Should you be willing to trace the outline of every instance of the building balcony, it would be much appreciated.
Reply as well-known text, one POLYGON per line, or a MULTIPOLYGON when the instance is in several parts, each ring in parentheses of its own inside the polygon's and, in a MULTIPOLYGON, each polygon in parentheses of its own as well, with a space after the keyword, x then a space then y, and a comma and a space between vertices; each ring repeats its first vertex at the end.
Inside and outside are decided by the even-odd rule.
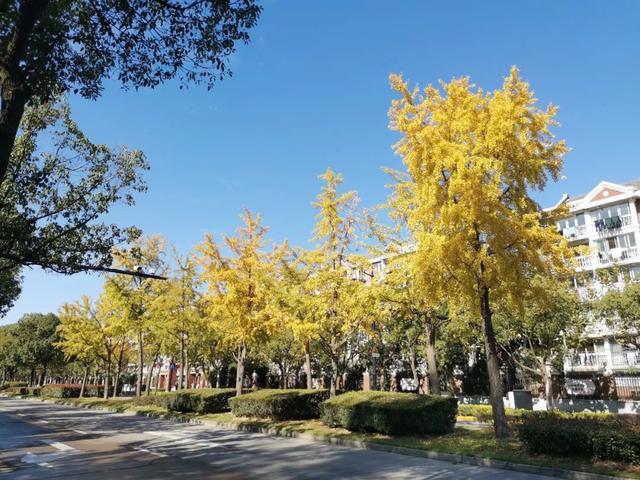
POLYGON ((594 221, 593 226, 594 231, 596 232, 598 236, 603 237, 610 236, 613 231, 617 231, 630 226, 634 225, 633 219, 632 215, 624 215, 619 217, 613 217, 594 221))
POLYGON ((562 231, 562 235, 569 241, 573 241, 587 238, 590 232, 586 224, 573 227, 567 228, 562 231))
POLYGON ((564 367, 566 372, 576 372, 619 371, 634 368, 640 368, 640 352, 632 350, 630 351, 624 351, 620 353, 579 353, 565 358, 564 367))
POLYGON ((584 225, 572 226, 562 230, 562 234, 567 240, 572 241, 582 240, 587 238, 591 235, 596 235, 599 237, 604 237, 611 236, 613 232, 616 232, 626 228, 640 224, 640 212, 635 222, 633 215, 627 215, 592 221, 584 225))
POLYGON ((582 270, 606 267, 612 266, 619 263, 626 263, 634 261, 640 261, 640 255, 638 247, 623 248, 617 248, 602 252, 596 252, 589 255, 577 257, 578 269, 582 270))

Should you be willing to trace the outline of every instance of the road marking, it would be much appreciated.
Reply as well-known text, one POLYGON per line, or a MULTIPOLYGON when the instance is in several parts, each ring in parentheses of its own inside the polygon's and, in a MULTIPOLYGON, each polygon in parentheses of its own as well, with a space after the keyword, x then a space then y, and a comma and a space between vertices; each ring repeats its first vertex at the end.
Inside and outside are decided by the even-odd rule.
POLYGON ((61 442, 54 441, 45 439, 42 440, 42 441, 57 449, 61 451, 66 451, 75 450, 74 448, 61 442))
POLYGON ((158 431, 144 431, 143 433, 147 435, 162 437, 163 437, 174 440, 182 439, 185 437, 181 435, 176 435, 175 433, 158 431))
POLYGON ((24 417, 27 415, 21 413, 17 413, 17 416, 24 417))
POLYGON ((82 430, 78 430, 74 429, 73 431, 76 433, 83 435, 87 435, 88 433, 82 430))
POLYGON ((149 450, 145 448, 139 447, 133 447, 133 449, 138 451, 150 454, 154 456, 161 457, 166 457, 169 455, 149 450))
POLYGON ((40 423, 48 424, 50 422, 46 420, 39 420, 39 424, 40 423))

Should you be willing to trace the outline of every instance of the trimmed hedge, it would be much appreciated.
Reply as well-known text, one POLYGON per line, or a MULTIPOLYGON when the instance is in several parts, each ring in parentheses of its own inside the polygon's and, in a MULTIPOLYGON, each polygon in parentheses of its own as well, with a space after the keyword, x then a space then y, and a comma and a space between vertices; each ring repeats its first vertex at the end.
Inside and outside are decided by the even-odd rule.
POLYGON ((329 397, 329 390, 286 389, 288 390, 266 389, 231 398, 229 402, 233 415, 241 417, 253 417, 277 420, 289 420, 319 418, 321 411, 321 403, 329 397))
POLYGON ((229 399, 235 396, 235 389, 218 389, 213 388, 209 389, 202 389, 186 390, 175 392, 169 399, 167 406, 168 410, 186 413, 199 413, 199 414, 224 412, 229 410, 229 399))
POLYGON ((450 432, 453 428, 456 420, 457 410, 457 399, 451 397, 429 396, 407 393, 396 393, 376 391, 348 392, 333 398, 323 403, 322 421, 326 424, 333 427, 339 426, 352 431, 373 432, 398 435, 421 434, 442 434, 450 432))
POLYGON ((27 387, 29 383, 25 382, 9 381, 10 382, 5 382, 0 385, 0 391, 11 390, 13 391, 13 389, 23 387, 27 387))
MULTIPOLYGON (((49 384, 41 387, 40 394, 43 396, 58 398, 78 398, 80 394, 81 386, 80 384, 49 384)), ((85 396, 92 396, 99 397, 103 396, 104 388, 102 385, 85 385, 85 396)))
POLYGON ((152 393, 149 395, 143 395, 139 398, 134 398, 133 401, 134 405, 141 406, 156 406, 168 409, 170 403, 172 399, 175 395, 175 392, 158 392, 156 393, 152 393))
MULTIPOLYGON (((491 405, 479 404, 458 404, 458 415, 465 416, 472 416, 478 419, 478 421, 491 423, 493 422, 492 409, 491 405)), ((505 414, 509 420, 516 419, 530 411, 521 409, 505 408, 505 414)))
POLYGON ((558 456, 581 457, 590 457, 595 459, 625 462, 631 464, 640 464, 640 433, 634 421, 609 415, 596 416, 592 414, 570 417, 566 415, 550 414, 540 414, 525 416, 517 426, 519 436, 529 452, 539 454, 549 454, 558 456))

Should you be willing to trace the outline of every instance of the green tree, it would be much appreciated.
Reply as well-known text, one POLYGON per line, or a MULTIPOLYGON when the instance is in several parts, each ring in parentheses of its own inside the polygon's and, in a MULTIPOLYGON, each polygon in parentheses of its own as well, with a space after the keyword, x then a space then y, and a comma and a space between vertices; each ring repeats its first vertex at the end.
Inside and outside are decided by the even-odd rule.
POLYGON ((15 333, 17 353, 20 364, 28 368, 30 373, 30 385, 43 385, 49 367, 61 361, 62 357, 61 351, 56 347, 59 337, 56 330, 59 323, 58 317, 54 314, 31 313, 22 316, 15 326, 15 333), (39 368, 41 373, 36 381, 36 374, 39 368))
POLYGON ((7 179, 0 186, 0 314, 5 312, 19 292, 21 267, 34 265, 60 273, 72 273, 89 268, 98 269, 111 265, 111 249, 120 242, 132 239, 140 233, 137 229, 101 222, 100 218, 109 212, 114 205, 134 205, 133 194, 147 190, 140 174, 149 168, 141 151, 130 151, 125 148, 114 149, 91 141, 71 118, 69 107, 63 99, 28 110, 23 119, 21 136, 17 140, 9 163, 7 179), (41 149, 42 137, 50 138, 51 154, 41 149))
POLYGON ((6 179, 10 156, 26 105, 36 105, 49 101, 56 92, 71 92, 93 100, 101 94, 104 80, 115 77, 124 88, 154 87, 177 77, 181 86, 204 82, 208 87, 228 73, 228 58, 234 51, 238 42, 249 42, 248 30, 254 26, 261 10, 253 0, 238 1, 127 0, 118 2, 86 0, 0 0, 0 185, 6 179))
POLYGON ((503 305, 496 311, 496 328, 498 341, 505 353, 510 356, 519 367, 537 376, 543 380, 548 411, 555 410, 552 385, 552 369, 562 369, 563 360, 568 348, 575 347, 580 340, 587 325, 584 307, 577 295, 569 286, 567 281, 550 278, 537 277, 532 284, 533 288, 523 293, 523 303, 516 305, 503 305))
POLYGON ((630 342, 637 343, 636 336, 631 333, 639 331, 640 323, 640 283, 628 282, 621 290, 614 288, 609 288, 606 294, 594 302, 594 312, 604 319, 614 330, 618 336, 624 337, 630 342))
POLYGON ((391 75, 391 84, 401 97, 393 101, 390 112, 391 126, 402 135, 395 148, 407 168, 408 178, 400 188, 414 192, 414 201, 399 206, 417 243, 414 265, 422 284, 432 293, 446 299, 451 313, 462 309, 481 318, 490 384, 490 395, 496 437, 509 435, 502 397, 502 388, 493 321, 493 306, 505 297, 517 304, 522 301, 521 292, 528 290, 534 274, 551 275, 566 271, 569 253, 565 242, 561 241, 553 224, 531 196, 531 191, 542 189, 549 178, 556 180, 560 176, 563 156, 568 150, 564 142, 554 140, 551 130, 557 109, 553 106, 541 111, 528 84, 521 79, 517 69, 513 68, 500 89, 488 93, 476 87, 465 77, 442 84, 442 91, 430 85, 421 94, 418 89, 411 90, 399 75, 391 75))
POLYGON ((16 324, 11 324, 9 325, 0 326, 0 368, 2 368, 2 382, 3 382, 13 379, 19 368, 19 360, 17 354, 18 351, 17 340, 15 332, 16 324))

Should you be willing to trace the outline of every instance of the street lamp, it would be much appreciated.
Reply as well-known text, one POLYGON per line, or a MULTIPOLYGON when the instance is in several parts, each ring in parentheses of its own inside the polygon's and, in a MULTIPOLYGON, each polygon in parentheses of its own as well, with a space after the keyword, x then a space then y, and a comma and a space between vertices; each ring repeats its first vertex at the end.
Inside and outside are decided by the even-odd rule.
POLYGON ((374 347, 372 351, 371 358, 372 356, 372 390, 377 390, 377 377, 376 362, 379 357, 380 357, 380 353, 378 352, 376 347, 374 347))

